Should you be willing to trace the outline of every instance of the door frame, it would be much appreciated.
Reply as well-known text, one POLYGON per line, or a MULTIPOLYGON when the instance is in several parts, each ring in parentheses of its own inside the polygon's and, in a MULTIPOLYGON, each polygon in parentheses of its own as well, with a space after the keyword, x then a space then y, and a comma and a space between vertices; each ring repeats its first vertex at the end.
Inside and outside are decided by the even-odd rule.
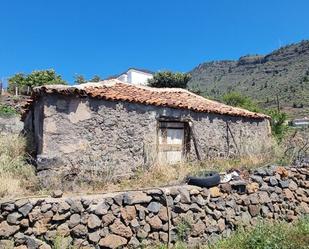
MULTIPOLYGON (((184 137, 183 143, 182 146, 182 155, 183 161, 186 161, 187 160, 187 156, 190 151, 191 130, 189 125, 188 121, 182 120, 178 118, 160 117, 161 118, 157 118, 156 145, 156 150, 157 156, 159 153, 159 146, 160 148, 159 139, 160 131, 161 127, 160 124, 161 122, 178 123, 183 123, 184 137)), ((170 129, 180 129, 178 128, 170 127, 170 129)))

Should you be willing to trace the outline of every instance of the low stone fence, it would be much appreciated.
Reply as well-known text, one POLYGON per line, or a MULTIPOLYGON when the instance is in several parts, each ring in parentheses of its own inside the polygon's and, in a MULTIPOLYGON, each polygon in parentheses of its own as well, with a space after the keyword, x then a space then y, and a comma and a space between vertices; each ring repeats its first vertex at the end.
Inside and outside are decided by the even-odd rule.
POLYGON ((247 226, 256 224, 260 218, 292 221, 301 215, 309 213, 309 167, 304 165, 296 168, 271 167, 263 169, 258 169, 244 177, 246 184, 246 189, 241 188, 242 182, 232 182, 208 189, 187 185, 128 192, 77 197, 23 199, 1 203, 0 226, 0 248, 9 248, 10 240, 14 241, 15 248, 50 248, 56 239, 65 249, 65 243, 72 244, 79 248, 107 248, 128 247, 137 248, 145 245, 174 243, 181 239, 187 241, 189 246, 210 242, 221 236, 227 236, 239 225, 247 226))

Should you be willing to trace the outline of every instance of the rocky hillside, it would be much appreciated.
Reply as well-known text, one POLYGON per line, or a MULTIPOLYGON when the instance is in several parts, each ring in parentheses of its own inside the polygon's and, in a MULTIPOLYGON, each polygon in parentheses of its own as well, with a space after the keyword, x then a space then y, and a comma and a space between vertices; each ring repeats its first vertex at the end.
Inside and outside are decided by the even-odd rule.
POLYGON ((276 105, 276 95, 278 95, 282 108, 292 116, 302 116, 309 115, 309 41, 303 41, 299 43, 286 46, 272 52, 266 55, 250 55, 244 56, 235 61, 231 60, 207 62, 199 65, 191 71, 192 78, 188 85, 192 89, 197 89, 201 90, 203 95, 217 99, 219 99, 225 92, 234 91, 240 92, 255 99, 263 107, 272 107, 276 105))

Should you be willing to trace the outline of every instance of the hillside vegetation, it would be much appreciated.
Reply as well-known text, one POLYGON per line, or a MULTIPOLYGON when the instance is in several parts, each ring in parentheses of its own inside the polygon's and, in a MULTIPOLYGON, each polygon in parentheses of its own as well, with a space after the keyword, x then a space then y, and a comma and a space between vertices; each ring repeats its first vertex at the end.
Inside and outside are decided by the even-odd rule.
POLYGON ((207 62, 199 65, 190 72, 192 77, 188 84, 190 89, 197 90, 204 96, 220 100, 222 95, 229 92, 239 92, 254 99, 263 108, 275 107, 277 104, 277 95, 282 109, 292 117, 298 117, 309 115, 309 41, 302 41, 302 42, 286 46, 274 51, 267 55, 252 55, 244 56, 236 61, 231 60, 207 62))

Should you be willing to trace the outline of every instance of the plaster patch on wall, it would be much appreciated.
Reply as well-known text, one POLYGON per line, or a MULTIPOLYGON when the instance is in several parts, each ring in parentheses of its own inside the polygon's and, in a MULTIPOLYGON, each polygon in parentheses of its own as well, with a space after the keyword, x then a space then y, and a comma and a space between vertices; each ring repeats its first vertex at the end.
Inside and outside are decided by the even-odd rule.
POLYGON ((77 99, 72 99, 69 105, 69 109, 70 113, 68 116, 69 120, 73 123, 77 123, 81 121, 86 120, 91 118, 91 113, 89 108, 85 102, 77 99))
POLYGON ((88 141, 86 140, 80 140, 76 142, 69 141, 71 142, 68 144, 60 145, 60 151, 66 154, 78 151, 85 151, 89 146, 88 141))
POLYGON ((55 122, 51 119, 46 118, 44 124, 44 131, 50 133, 56 133, 57 131, 57 127, 55 122))

